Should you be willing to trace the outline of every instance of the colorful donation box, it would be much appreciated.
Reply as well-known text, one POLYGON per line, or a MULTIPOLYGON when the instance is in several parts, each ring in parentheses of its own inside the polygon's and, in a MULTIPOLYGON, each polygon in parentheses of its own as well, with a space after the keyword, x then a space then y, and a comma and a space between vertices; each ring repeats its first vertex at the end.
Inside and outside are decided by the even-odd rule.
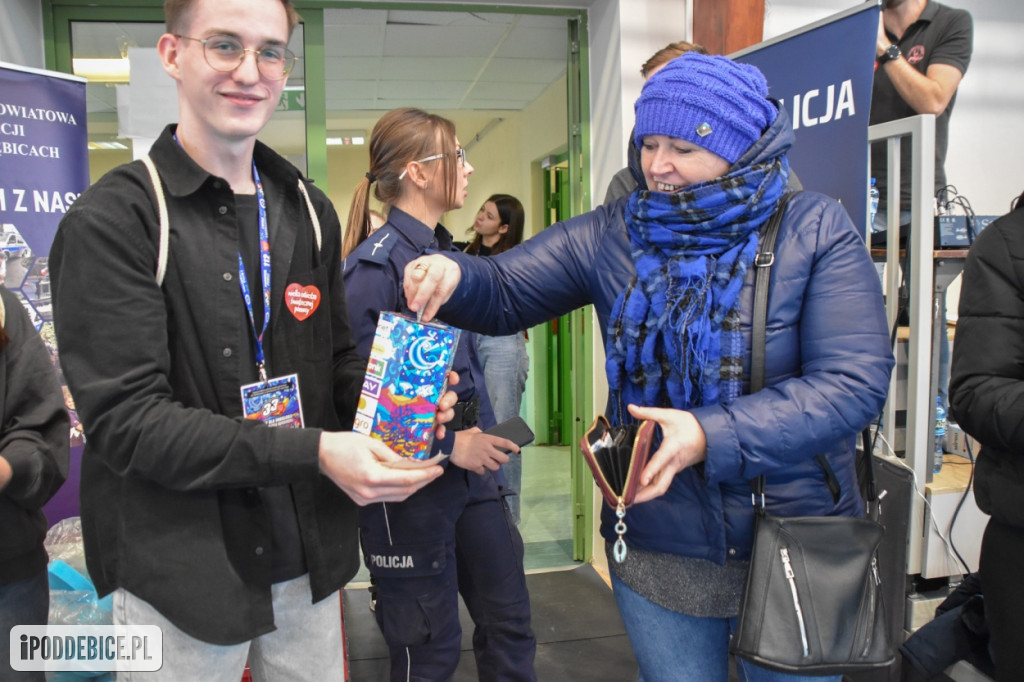
POLYGON ((438 323, 422 323, 396 313, 381 312, 363 384, 353 430, 381 440, 400 456, 420 460, 430 459, 436 404, 446 389, 447 377, 453 362, 460 330, 438 323))

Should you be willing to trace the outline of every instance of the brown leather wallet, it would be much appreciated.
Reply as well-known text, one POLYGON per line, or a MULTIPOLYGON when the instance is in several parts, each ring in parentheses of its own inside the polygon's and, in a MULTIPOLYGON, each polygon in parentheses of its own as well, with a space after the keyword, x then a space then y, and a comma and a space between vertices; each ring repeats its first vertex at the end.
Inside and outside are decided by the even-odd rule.
POLYGON ((649 457, 656 422, 649 421, 612 427, 603 415, 598 415, 581 440, 581 446, 583 453, 606 502, 613 508, 620 506, 629 507, 632 503, 639 484, 639 476, 649 457))
POLYGON ((649 457, 657 423, 652 420, 612 427, 604 415, 598 415, 581 440, 581 449, 606 503, 614 509, 619 520, 615 527, 618 538, 613 547, 613 556, 620 564, 626 556, 626 547, 623 537, 627 529, 624 521, 625 509, 633 503, 639 484, 639 477, 649 457))

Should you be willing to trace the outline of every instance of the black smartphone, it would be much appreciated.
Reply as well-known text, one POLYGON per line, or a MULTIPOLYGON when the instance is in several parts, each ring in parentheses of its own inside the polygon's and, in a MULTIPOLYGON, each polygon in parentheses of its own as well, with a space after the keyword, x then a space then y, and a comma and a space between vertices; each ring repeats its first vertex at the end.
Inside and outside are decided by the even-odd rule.
POLYGON ((520 448, 534 441, 534 434, 526 422, 521 417, 517 416, 486 430, 485 433, 514 441, 520 448))

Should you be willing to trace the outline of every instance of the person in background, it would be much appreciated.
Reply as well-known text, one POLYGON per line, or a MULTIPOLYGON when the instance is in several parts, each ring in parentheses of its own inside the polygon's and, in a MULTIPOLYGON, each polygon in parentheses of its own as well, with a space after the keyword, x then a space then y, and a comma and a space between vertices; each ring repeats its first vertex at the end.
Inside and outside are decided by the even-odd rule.
MULTIPOLYGON (((360 528, 364 557, 376 588, 375 616, 390 650, 391 680, 449 680, 455 672, 460 656, 459 593, 475 624, 473 643, 479 680, 534 680, 535 638, 530 628, 530 604, 524 575, 522 539, 503 501, 501 467, 520 451, 512 441, 480 432, 495 424, 472 334, 462 332, 452 368, 461 376, 454 419, 447 425, 455 437, 449 442, 435 442, 434 451, 450 455, 444 476, 404 502, 368 505, 360 510, 360 528)), ((345 255, 344 275, 354 338, 361 353, 371 350, 380 311, 395 311, 413 317, 403 296, 403 274, 408 263, 429 249, 455 252, 450 232, 438 222, 445 212, 462 207, 473 168, 459 144, 451 121, 410 107, 388 111, 375 125, 369 141, 369 171, 354 191, 347 233, 365 235, 370 219, 368 208, 371 187, 387 211, 387 223, 345 255)))
POLYGON ((17 297, 0 284, 0 466, 0 678, 8 682, 44 682, 43 671, 14 671, 10 663, 10 631, 15 625, 47 625, 49 607, 48 558, 43 542, 47 531, 47 521, 41 508, 59 489, 67 477, 69 462, 69 419, 62 392, 47 349, 17 297))
MULTIPOLYGON (((646 190, 645 183, 640 165, 640 154, 632 133, 627 146, 628 165, 616 173, 609 183, 603 203, 610 204, 621 198, 629 195, 639 186, 646 190)), ((704 55, 708 53, 702 45, 685 41, 678 41, 670 43, 656 52, 641 66, 640 73, 645 81, 670 61, 689 51, 694 51, 704 55)))
POLYGON ((1024 590, 1020 578, 1020 568, 1024 563, 1024 267, 1024 192, 1016 198, 1010 212, 987 226, 976 238, 968 254, 963 271, 957 326, 953 347, 950 389, 950 411, 964 431, 976 440, 981 449, 977 454, 975 494, 979 508, 990 516, 983 535, 980 558, 980 580, 998 682, 1021 679, 1020 652, 1024 650, 1024 590))
MULTIPOLYGON (((248 660, 255 679, 341 681, 345 673, 339 591, 358 570, 356 505, 403 500, 442 474, 441 467, 395 468, 401 458, 379 441, 350 430, 366 365, 351 336, 340 267, 342 229, 331 202, 289 162, 255 139, 274 112, 296 57, 286 47, 299 18, 289 0, 166 0, 164 7, 167 29, 156 45, 164 69, 177 83, 179 123, 167 127, 148 153, 156 183, 141 160, 114 169, 78 197, 61 222, 50 255, 55 324, 61 363, 88 438, 82 457, 81 512, 87 566, 100 597, 113 592, 114 625, 154 624, 162 630, 163 666, 152 679, 238 682, 248 660), (160 221, 159 202, 165 202, 167 222, 160 221)), ((450 419, 453 393, 440 401, 439 418, 450 419)))
MULTIPOLYGON (((526 331, 521 331, 510 335, 500 336, 475 335, 478 356, 483 366, 486 384, 496 422, 500 424, 520 414, 521 403, 529 370, 529 358, 526 347, 526 331)), ((494 194, 488 198, 478 212, 472 227, 475 237, 465 249, 466 253, 482 256, 496 255, 522 243, 525 221, 524 207, 516 197, 506 194, 494 194)), ((522 456, 513 456, 502 466, 508 488, 513 494, 505 498, 517 525, 521 521, 522 456)))
MULTIPOLYGON (((957 89, 969 66, 973 49, 973 22, 970 13, 929 0, 885 0, 880 16, 876 46, 876 62, 869 119, 871 125, 922 114, 935 114, 935 191, 947 185, 944 163, 948 146, 949 124, 955 104, 957 89)), ((885 141, 872 144, 871 152, 871 174, 879 191, 879 205, 872 228, 877 236, 872 238, 873 244, 884 244, 888 212, 888 165, 885 141)), ((911 193, 910 139, 905 137, 901 142, 900 225, 906 228, 910 221, 911 193)))
MULTIPOLYGON (((855 469, 855 436, 882 410, 894 364, 879 284, 861 235, 841 205, 825 195, 807 191, 794 194, 787 204, 775 248, 768 299, 765 389, 749 395, 753 275, 760 231, 777 209, 786 190, 793 133, 787 113, 767 97, 768 85, 756 67, 689 51, 668 64, 646 82, 636 105, 635 137, 647 186, 612 204, 552 226, 512 250, 484 260, 460 254, 431 254, 410 263, 404 276, 408 306, 429 320, 438 312, 449 323, 486 333, 506 334, 593 303, 604 338, 609 395, 606 414, 613 425, 653 419, 660 425, 661 439, 640 476, 640 489, 626 516, 628 552, 621 564, 609 557, 614 593, 644 680, 726 682, 729 678, 728 639, 735 628, 753 540, 754 518, 749 482, 765 474, 768 511, 779 516, 864 515, 855 469)), ((805 679, 774 672, 740 660, 739 678, 748 682, 805 679)), ((604 504, 600 526, 607 552, 617 536, 615 511, 604 504)))
MULTIPOLYGON (((935 170, 934 187, 937 194, 947 185, 945 166, 949 134, 949 125, 956 100, 957 89, 969 66, 973 48, 973 20, 967 11, 948 7, 933 0, 885 0, 879 21, 869 123, 873 125, 921 114, 935 114, 935 170)), ((879 205, 872 225, 871 245, 880 248, 885 248, 889 217, 887 143, 883 141, 871 144, 870 171, 879 192, 879 205)), ((902 247, 909 236, 912 173, 909 136, 901 140, 901 162, 899 220, 902 247)), ((938 386, 937 393, 947 411, 950 358, 949 342, 945 329, 946 320, 945 297, 943 293, 938 386)), ((909 294, 910 258, 904 258, 901 263, 904 284, 901 288, 900 311, 905 311, 909 294)))

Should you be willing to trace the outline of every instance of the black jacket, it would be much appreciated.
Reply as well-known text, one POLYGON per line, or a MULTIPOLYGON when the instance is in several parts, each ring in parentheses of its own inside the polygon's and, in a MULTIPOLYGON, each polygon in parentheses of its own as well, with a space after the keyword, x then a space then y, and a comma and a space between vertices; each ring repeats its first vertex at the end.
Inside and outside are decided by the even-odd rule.
POLYGON ((170 219, 169 260, 162 288, 155 280, 159 223, 151 182, 141 161, 116 168, 81 195, 62 221, 51 252, 55 320, 62 364, 87 436, 82 465, 81 511, 88 569, 101 596, 121 587, 150 603, 185 632, 208 643, 240 643, 272 630, 270 523, 259 488, 290 485, 315 602, 338 590, 357 571, 356 505, 319 471, 318 453, 321 430, 349 429, 366 364, 351 339, 340 268, 340 224, 326 195, 306 183, 322 228, 322 248, 317 248, 309 215, 298 189, 298 169, 258 142, 254 156, 266 193, 272 268, 271 321, 264 338, 269 377, 298 373, 306 429, 272 429, 241 418, 240 386, 255 379, 250 326, 238 283, 239 238, 234 196, 228 183, 203 171, 172 138, 170 126, 150 151, 162 178, 170 219), (321 297, 315 312, 300 320, 284 304, 287 286, 315 287, 321 297))
POLYGON ((1024 201, 1018 208, 989 225, 977 238, 970 250, 964 268, 951 370, 950 393, 951 414, 968 434, 976 438, 980 445, 976 471, 975 494, 979 508, 999 522, 1024 530, 1024 201))
POLYGON ((12 467, 12 479, 0 493, 0 585, 8 584, 45 571, 48 557, 42 545, 48 525, 41 508, 57 491, 67 477, 69 458, 69 419, 62 392, 47 349, 17 297, 0 285, 5 312, 4 328, 11 341, 0 353, 0 454, 12 467))

